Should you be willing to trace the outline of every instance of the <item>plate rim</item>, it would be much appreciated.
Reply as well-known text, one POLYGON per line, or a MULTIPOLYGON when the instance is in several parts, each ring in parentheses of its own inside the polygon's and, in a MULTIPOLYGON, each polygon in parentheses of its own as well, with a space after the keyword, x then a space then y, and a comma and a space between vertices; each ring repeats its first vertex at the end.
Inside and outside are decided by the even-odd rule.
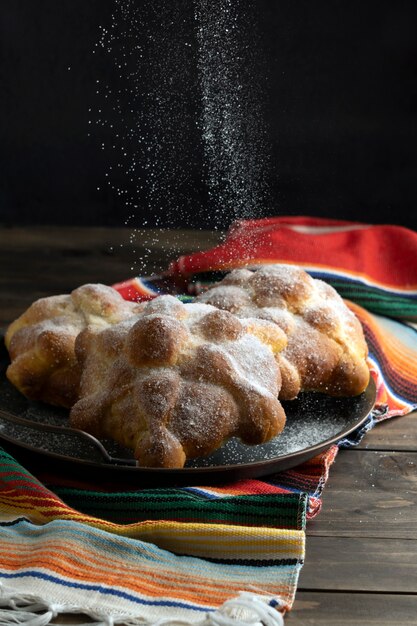
MULTIPOLYGON (((80 468, 89 467, 98 470, 114 471, 118 475, 123 474, 144 475, 156 477, 161 476, 190 477, 210 474, 214 476, 220 474, 244 473, 248 469, 254 472, 255 476, 267 475, 268 471, 262 471, 274 465, 283 464, 287 461, 291 461, 291 465, 286 465, 286 468, 293 467, 315 456, 325 449, 330 447, 362 426, 369 417, 375 404, 376 394, 376 383, 371 375, 368 385, 364 392, 372 396, 368 401, 370 409, 356 421, 330 437, 324 440, 296 451, 264 460, 258 460, 246 463, 195 467, 171 468, 145 467, 144 466, 92 461, 87 459, 82 459, 35 447, 6 435, 0 431, 0 439, 29 452, 40 456, 54 459, 58 461, 76 465, 80 468)), ((0 415, 7 413, 4 409, 0 411, 0 415)), ((89 434, 84 431, 79 431, 82 433, 89 434)), ((270 473, 275 472, 272 468, 270 473)))

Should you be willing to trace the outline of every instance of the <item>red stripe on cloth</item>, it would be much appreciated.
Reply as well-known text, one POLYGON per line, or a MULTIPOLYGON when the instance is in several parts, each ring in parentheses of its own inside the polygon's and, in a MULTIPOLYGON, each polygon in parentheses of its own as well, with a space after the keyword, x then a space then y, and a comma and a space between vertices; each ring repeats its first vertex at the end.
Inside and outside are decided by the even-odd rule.
POLYGON ((139 301, 143 301, 150 300, 159 295, 157 292, 153 292, 149 289, 145 287, 142 283, 139 278, 132 278, 112 285, 114 289, 118 291, 125 300, 134 302, 139 301))
POLYGON ((301 217, 295 218, 280 217, 236 222, 231 228, 224 243, 212 249, 181 257, 170 265, 169 271, 173 275, 186 275, 241 266, 250 263, 287 262, 305 265, 311 264, 334 271, 351 272, 357 275, 367 277, 385 286, 406 289, 417 289, 417 265, 415 261, 415 252, 417 248, 417 233, 401 226, 389 225, 370 225, 343 221, 301 217))

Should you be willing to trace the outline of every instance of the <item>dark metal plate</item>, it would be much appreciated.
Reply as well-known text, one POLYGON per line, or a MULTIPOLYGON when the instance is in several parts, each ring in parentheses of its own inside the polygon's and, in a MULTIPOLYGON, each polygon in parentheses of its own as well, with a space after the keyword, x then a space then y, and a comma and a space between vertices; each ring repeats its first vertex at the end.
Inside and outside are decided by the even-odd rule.
POLYGON ((0 357, 0 439, 9 444, 21 462, 31 465, 36 458, 72 475, 81 474, 84 478, 127 481, 138 485, 190 484, 225 481, 262 476, 290 468, 316 455, 361 426, 367 418, 375 402, 375 384, 371 381, 366 391, 359 396, 352 398, 336 398, 314 393, 301 394, 296 400, 283 403, 287 416, 287 422, 283 433, 268 443, 256 446, 245 445, 233 438, 213 454, 189 461, 185 468, 176 470, 139 467, 129 451, 110 440, 98 440, 89 434, 69 428, 68 421, 68 411, 40 403, 28 401, 10 384, 5 375, 9 357, 3 346, 0 357))

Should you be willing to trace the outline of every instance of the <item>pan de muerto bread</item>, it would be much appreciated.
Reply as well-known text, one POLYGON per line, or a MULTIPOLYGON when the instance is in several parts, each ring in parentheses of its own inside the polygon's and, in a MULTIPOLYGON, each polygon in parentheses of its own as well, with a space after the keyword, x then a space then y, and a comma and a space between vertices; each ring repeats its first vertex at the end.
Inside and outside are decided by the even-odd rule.
POLYGON ((274 356, 286 344, 286 337, 279 327, 263 320, 240 320, 232 314, 204 304, 184 304, 172 296, 160 296, 149 302, 140 314, 93 334, 88 328, 80 334, 76 343, 76 350, 83 367, 79 399, 70 412, 70 425, 100 437, 109 437, 130 448, 141 465, 151 467, 182 468, 187 459, 211 453, 230 437, 237 436, 247 444, 260 444, 277 435, 284 427, 285 415, 278 398, 282 378, 274 356))
POLYGON ((6 333, 5 342, 12 361, 7 370, 7 377, 24 395, 33 400, 40 400, 52 404, 67 407, 71 407, 77 399, 81 370, 76 358, 74 346, 76 338, 84 328, 89 327, 97 331, 131 316, 144 306, 125 301, 120 294, 110 287, 98 284, 86 284, 76 289, 69 295, 59 295, 40 299, 33 303, 21 316, 10 325, 6 333))
POLYGON ((219 283, 198 296, 197 300, 234 313, 240 318, 259 318, 273 322, 283 330, 288 339, 287 346, 276 355, 282 377, 280 399, 293 399, 301 391, 316 391, 336 396, 351 396, 359 394, 367 387, 369 380, 369 370, 366 362, 367 348, 360 322, 333 288, 325 282, 313 278, 299 267, 278 264, 269 266, 263 266, 256 270, 238 269, 231 272, 219 283))

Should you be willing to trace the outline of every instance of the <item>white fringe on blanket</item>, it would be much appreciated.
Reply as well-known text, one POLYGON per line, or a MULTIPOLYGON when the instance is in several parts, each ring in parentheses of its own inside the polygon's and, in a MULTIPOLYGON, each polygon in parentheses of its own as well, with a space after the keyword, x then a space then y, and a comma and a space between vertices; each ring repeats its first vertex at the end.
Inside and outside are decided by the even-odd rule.
POLYGON ((55 619, 59 614, 85 614, 93 620, 76 626, 114 626, 119 624, 125 626, 284 626, 284 620, 282 614, 263 600, 261 596, 243 592, 237 597, 227 601, 218 609, 213 612, 208 612, 202 621, 192 622, 181 619, 162 618, 151 622, 144 617, 127 615, 105 615, 91 612, 86 613, 82 607, 51 604, 46 602, 32 594, 25 594, 6 587, 0 581, 0 626, 47 626, 54 618, 54 625, 58 626, 60 622, 55 619))

